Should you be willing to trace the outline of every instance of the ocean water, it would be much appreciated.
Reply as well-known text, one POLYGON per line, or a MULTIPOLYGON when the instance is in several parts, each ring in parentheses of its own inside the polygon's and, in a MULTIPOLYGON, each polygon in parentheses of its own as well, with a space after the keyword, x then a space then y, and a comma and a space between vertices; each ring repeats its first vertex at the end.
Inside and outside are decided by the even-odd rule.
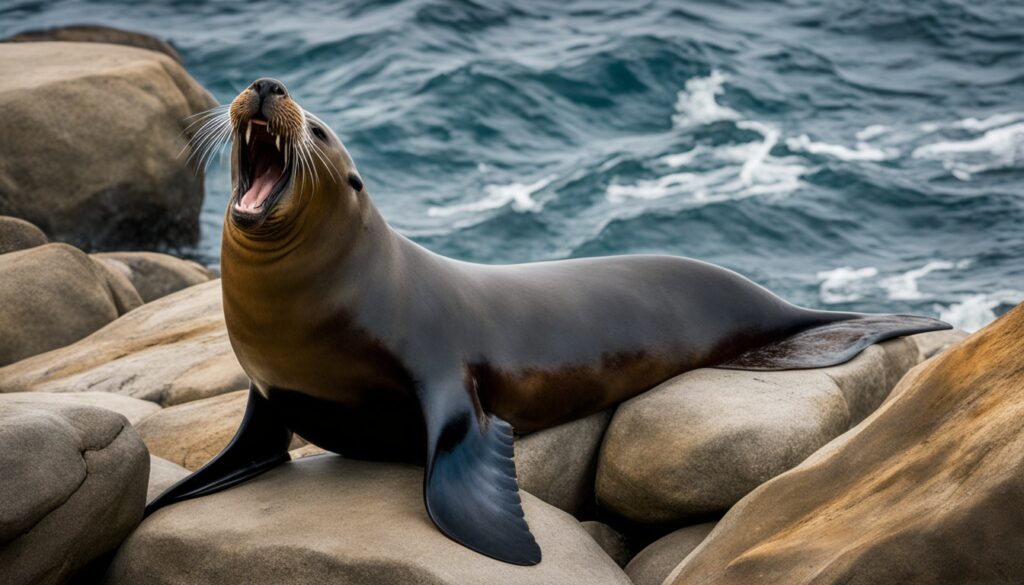
MULTIPOLYGON (((799 304, 839 310, 910 311, 938 316, 974 330, 1024 299, 1024 4, 1018 1, 902 0, 851 2, 648 1, 475 2, 466 0, 177 2, 16 0, 0 5, 0 34, 72 23, 98 23, 143 31, 171 40, 184 55, 189 71, 224 103, 261 75, 282 79, 302 106, 325 119, 346 142, 375 201, 392 226, 435 251, 470 261, 502 263, 624 253, 669 253, 699 258, 737 270, 799 304)), ((230 186, 226 158, 210 168, 201 245, 192 253, 217 265, 221 222, 230 186)))

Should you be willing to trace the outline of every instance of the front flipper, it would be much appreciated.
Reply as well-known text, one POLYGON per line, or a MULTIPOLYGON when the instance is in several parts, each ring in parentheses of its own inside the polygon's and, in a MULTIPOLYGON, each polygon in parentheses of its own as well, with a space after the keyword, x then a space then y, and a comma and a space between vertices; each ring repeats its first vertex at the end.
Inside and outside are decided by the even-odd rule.
POLYGON ((515 471, 512 427, 498 417, 482 413, 473 380, 452 376, 446 382, 425 385, 420 389, 419 396, 425 419, 428 441, 428 449, 424 493, 427 510, 431 519, 445 535, 467 547, 495 559, 518 565, 535 565, 541 561, 541 551, 529 529, 522 508, 515 471))
POLYGON ((251 385, 246 409, 241 425, 233 439, 221 453, 205 465, 169 488, 146 507, 145 512, 146 517, 165 505, 213 493, 235 485, 262 473, 290 459, 288 449, 293 433, 280 422, 267 401, 251 385))
MULTIPOLYGON (((855 315, 851 318, 835 320, 815 326, 788 337, 748 351, 736 358, 715 367, 728 369, 770 371, 777 370, 819 368, 842 364, 856 356, 871 344, 900 336, 952 328, 948 323, 928 317, 905 315, 855 315)), ((828 318, 833 314, 822 312, 823 318, 828 318)))

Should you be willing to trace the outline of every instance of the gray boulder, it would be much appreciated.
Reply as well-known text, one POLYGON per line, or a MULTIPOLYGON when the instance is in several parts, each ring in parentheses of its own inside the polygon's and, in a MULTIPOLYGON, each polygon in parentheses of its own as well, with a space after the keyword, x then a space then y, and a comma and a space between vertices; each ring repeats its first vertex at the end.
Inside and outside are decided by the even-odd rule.
POLYGON ((0 111, 0 136, 0 214, 24 218, 42 229, 49 237, 88 249, 134 246, 187 245, 197 241, 203 193, 203 172, 178 157, 190 135, 188 117, 217 105, 211 95, 186 73, 179 63, 162 53, 121 45, 87 42, 0 42, 0 111))
POLYGON ((548 503, 572 514, 577 514, 585 507, 593 504, 594 496, 593 488, 599 447, 605 431, 611 419, 614 410, 610 409, 582 419, 519 437, 515 441, 515 456, 517 476, 521 487, 548 503))
POLYGON ((194 285, 204 283, 217 277, 214 273, 198 263, 165 254, 150 252, 112 252, 92 254, 93 257, 112 269, 121 273, 131 282, 144 302, 149 302, 194 285))
POLYGON ((65 244, 48 244, 0 255, 0 332, 0 366, 73 343, 94 332, 143 302, 132 286, 121 276, 110 272, 83 252, 65 244))
POLYGON ((14 217, 0 216, 0 254, 4 254, 43 245, 49 242, 46 235, 36 226, 26 221, 14 217))
POLYGON ((3 569, 3 583, 10 585, 42 585, 62 583, 93 560, 116 548, 142 518, 150 460, 144 445, 124 416, 105 409, 51 401, 49 395, 42 394, 13 401, 0 401, 0 493, 0 565, 3 569))
POLYGON ((759 485, 800 463, 817 449, 863 419, 881 403, 904 373, 921 359, 917 343, 911 338, 901 338, 870 347, 849 363, 836 367, 810 370, 767 372, 702 369, 688 372, 620 405, 607 431, 599 458, 596 486, 598 504, 606 510, 632 521, 650 524, 677 524, 726 510, 759 485))

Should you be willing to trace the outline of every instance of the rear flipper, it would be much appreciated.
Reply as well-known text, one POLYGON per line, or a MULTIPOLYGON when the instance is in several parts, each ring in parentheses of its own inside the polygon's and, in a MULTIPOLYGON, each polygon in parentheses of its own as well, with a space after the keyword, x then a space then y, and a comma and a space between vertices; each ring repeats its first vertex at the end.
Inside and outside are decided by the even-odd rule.
POLYGON ((426 381, 420 391, 419 398, 426 422, 428 449, 424 494, 428 515, 444 534, 463 545, 490 557, 515 565, 535 565, 541 561, 541 551, 529 529, 522 509, 513 458, 513 435, 511 426, 499 418, 482 411, 476 393, 475 382, 454 369, 452 375, 426 381))
POLYGON ((220 491, 256 476, 290 459, 288 449, 293 433, 280 422, 267 401, 251 386, 247 406, 241 425, 234 438, 220 454, 195 472, 170 487, 145 508, 145 517, 166 505, 220 491))
POLYGON ((842 364, 852 359, 871 344, 901 336, 953 328, 948 323, 928 317, 904 315, 865 315, 814 326, 788 337, 748 351, 738 357, 716 366, 728 369, 770 371, 777 370, 820 368, 842 364))

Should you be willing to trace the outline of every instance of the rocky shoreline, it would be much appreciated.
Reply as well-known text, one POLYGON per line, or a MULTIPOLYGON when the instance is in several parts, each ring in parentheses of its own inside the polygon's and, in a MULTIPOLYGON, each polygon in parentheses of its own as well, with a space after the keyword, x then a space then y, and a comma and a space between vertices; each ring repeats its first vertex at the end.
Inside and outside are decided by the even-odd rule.
POLYGON ((291 462, 234 489, 166 508, 142 522, 144 503, 215 455, 229 442, 244 413, 246 379, 228 345, 217 274, 193 262, 149 251, 92 252, 188 243, 196 234, 203 179, 178 158, 188 115, 213 105, 212 99, 161 46, 136 37, 78 28, 0 44, 0 67, 17 80, 0 91, 0 101, 29 121, 12 128, 0 168, 0 185, 15 185, 0 197, 0 460, 0 570, 8 583, 507 583, 676 585, 742 583, 1018 583, 1024 581, 1024 361, 1024 309, 1019 307, 972 336, 955 331, 925 334, 878 343, 847 364, 818 370, 761 372, 703 369, 680 375, 614 408, 565 425, 517 438, 515 458, 527 519, 545 554, 537 567, 516 567, 490 560, 445 538, 430 524, 422 505, 422 470, 409 466, 343 459, 295 439, 291 462), (71 99, 90 115, 81 123, 47 126, 44 107, 71 99), (103 86, 125 92, 124 102, 105 99, 94 88, 103 86), (106 44, 122 37, 135 47, 106 44))

